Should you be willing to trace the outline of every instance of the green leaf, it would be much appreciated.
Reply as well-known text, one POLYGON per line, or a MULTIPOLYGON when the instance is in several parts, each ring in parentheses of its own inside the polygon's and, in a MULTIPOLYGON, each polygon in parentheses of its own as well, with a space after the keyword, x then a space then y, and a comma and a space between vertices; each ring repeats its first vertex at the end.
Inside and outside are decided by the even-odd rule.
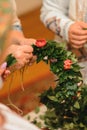
POLYGON ((80 109, 80 105, 78 101, 76 101, 74 105, 75 108, 80 109))
POLYGON ((5 60, 7 63, 7 67, 8 67, 16 63, 17 62, 16 58, 11 55, 13 54, 9 54, 6 58, 6 60, 5 60))
POLYGON ((55 102, 59 101, 58 100, 55 96, 48 96, 49 99, 55 102))
POLYGON ((40 108, 38 107, 36 107, 35 112, 37 115, 40 111, 40 108))

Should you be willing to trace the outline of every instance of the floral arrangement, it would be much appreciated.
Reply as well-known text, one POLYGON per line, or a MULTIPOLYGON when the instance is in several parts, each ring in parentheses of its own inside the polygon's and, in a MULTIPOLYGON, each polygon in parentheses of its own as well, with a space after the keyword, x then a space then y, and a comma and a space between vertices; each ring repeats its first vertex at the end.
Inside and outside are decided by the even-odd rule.
MULTIPOLYGON (((45 63, 50 64, 50 69, 56 76, 56 85, 54 89, 53 88, 52 86, 47 90, 40 95, 40 99, 41 103, 45 104, 45 105, 47 108, 47 110, 45 114, 44 115, 44 122, 47 128, 51 130, 58 130, 58 128, 61 128, 65 130, 87 130, 87 84, 86 86, 83 82, 82 75, 80 71, 81 67, 78 65, 78 61, 73 53, 66 50, 62 47, 58 46, 58 43, 54 42, 56 41, 37 40, 36 43, 36 45, 33 45, 34 50, 34 54, 37 55, 37 63, 43 60, 45 63)), ((8 55, 7 62, 8 63, 9 61, 9 57, 8 55)), ((13 61, 11 60, 10 60, 11 62, 13 61)), ((10 57, 11 59, 11 54, 10 57)))

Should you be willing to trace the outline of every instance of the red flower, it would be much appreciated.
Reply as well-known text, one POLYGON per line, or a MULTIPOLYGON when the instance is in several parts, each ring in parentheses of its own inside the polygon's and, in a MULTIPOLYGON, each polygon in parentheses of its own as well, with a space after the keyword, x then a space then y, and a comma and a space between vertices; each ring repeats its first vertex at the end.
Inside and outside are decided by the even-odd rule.
POLYGON ((35 45, 38 47, 42 47, 46 45, 46 40, 44 39, 39 39, 38 41, 37 39, 35 45))
POLYGON ((72 62, 72 61, 68 59, 64 61, 64 69, 67 70, 71 68, 72 62))

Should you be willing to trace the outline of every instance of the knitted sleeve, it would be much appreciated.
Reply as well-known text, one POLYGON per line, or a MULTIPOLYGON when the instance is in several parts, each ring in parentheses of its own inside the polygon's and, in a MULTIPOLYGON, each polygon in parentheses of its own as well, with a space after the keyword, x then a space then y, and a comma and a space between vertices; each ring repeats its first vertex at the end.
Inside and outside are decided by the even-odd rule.
POLYGON ((68 41, 68 30, 70 26, 74 21, 73 21, 68 17, 69 7, 69 0, 43 0, 41 11, 40 18, 42 22, 43 22, 45 26, 51 30, 56 34, 62 37, 63 39, 68 41))

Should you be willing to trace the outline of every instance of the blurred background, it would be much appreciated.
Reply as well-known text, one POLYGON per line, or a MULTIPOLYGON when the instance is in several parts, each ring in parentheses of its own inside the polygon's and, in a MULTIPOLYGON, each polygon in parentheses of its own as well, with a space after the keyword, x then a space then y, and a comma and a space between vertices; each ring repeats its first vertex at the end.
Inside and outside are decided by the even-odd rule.
MULTIPOLYGON (((9 97, 13 104, 14 104, 22 110, 23 110, 24 114, 28 113, 30 111, 36 107, 38 105, 39 101, 38 95, 49 87, 53 84, 54 84, 54 77, 52 73, 50 72, 49 67, 49 66, 42 62, 38 63, 39 64, 34 63, 34 65, 27 67, 24 69, 23 76, 20 71, 17 71, 11 74, 6 80, 4 84, 3 89, 0 90, 0 101, 6 104, 9 104, 9 97), (22 86, 24 87, 24 91, 23 92, 21 88, 22 86)), ((17 8, 17 13, 20 19, 22 24, 23 30, 25 37, 38 39, 42 39, 44 38, 48 40, 49 39, 53 39, 53 33, 44 27, 43 23, 41 23, 40 18, 40 11, 42 3, 42 0, 16 0, 17 8)))
POLYGON ((32 0, 32 1, 31 0, 21 0, 21 2, 20 2, 20 0, 15 0, 17 4, 17 8, 18 8, 17 14, 18 13, 18 15, 22 15, 26 13, 35 10, 36 8, 40 7, 42 3, 42 0, 32 0), (20 4, 21 3, 21 4, 20 4))
POLYGON ((43 24, 41 23, 40 18, 40 11, 42 3, 42 0, 31 0, 33 1, 29 0, 21 0, 21 3, 20 0, 16 0, 17 6, 17 13, 19 17, 21 20, 23 28, 24 33, 26 37, 32 37, 37 39, 40 38, 52 39, 53 38, 53 34, 45 28, 43 24))

